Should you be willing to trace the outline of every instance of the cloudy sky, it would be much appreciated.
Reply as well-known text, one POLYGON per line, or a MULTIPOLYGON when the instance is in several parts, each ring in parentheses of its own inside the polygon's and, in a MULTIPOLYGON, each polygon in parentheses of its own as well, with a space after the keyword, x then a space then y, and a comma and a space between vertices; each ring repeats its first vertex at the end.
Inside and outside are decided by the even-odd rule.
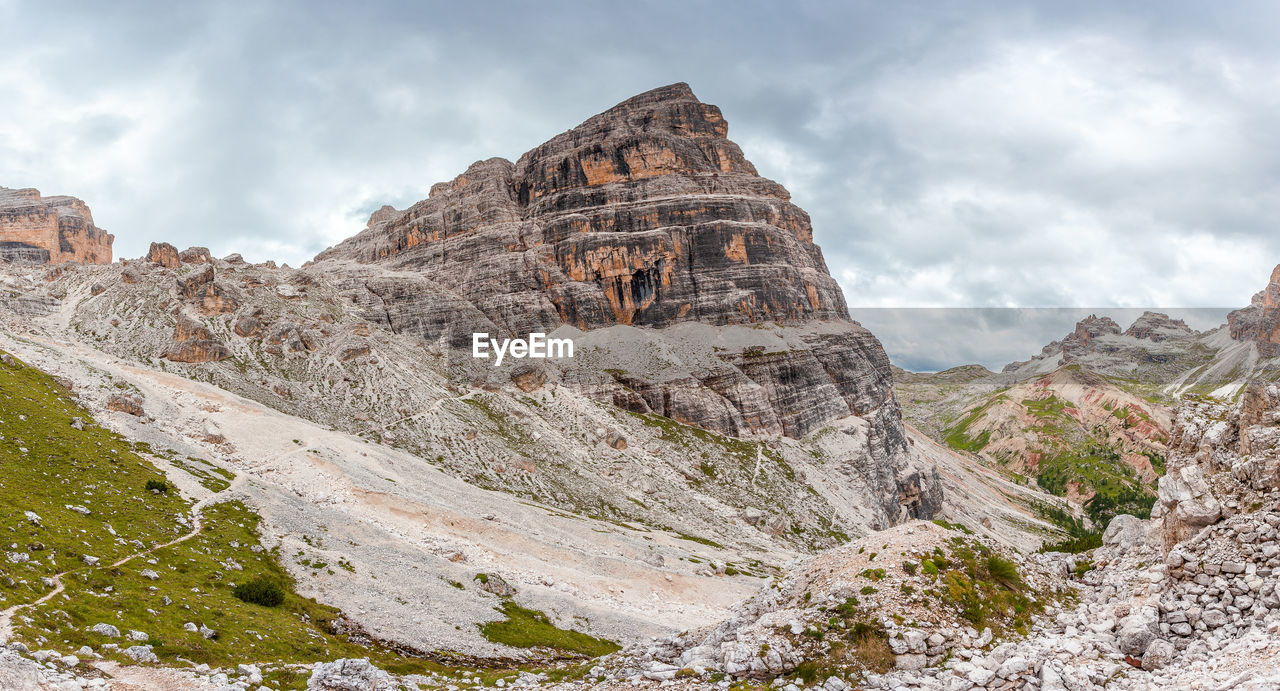
POLYGON ((0 185, 76 195, 89 202, 98 224, 116 234, 116 256, 140 256, 153 239, 297 264, 362 227, 370 211, 387 202, 403 208, 477 159, 519 154, 632 94, 675 81, 687 81, 701 99, 722 107, 734 138, 763 174, 784 183, 813 218, 816 236, 852 307, 1198 307, 1245 305, 1280 259, 1280 45, 1274 38, 1280 7, 1274 3, 957 2, 879 3, 627 2, 394 3, 360 2, 61 3, 0 0, 0 185))

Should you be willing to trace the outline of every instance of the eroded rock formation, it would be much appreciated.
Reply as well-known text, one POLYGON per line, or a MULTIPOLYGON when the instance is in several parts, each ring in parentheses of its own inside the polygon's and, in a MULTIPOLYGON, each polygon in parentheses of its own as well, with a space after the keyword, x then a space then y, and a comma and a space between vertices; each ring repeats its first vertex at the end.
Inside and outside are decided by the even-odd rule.
POLYGON ((81 200, 67 196, 42 197, 36 189, 13 189, 0 187, 0 261, 34 263, 53 263, 72 262, 106 264, 112 261, 111 248, 114 236, 95 226, 89 209, 81 200))
POLYGON ((651 413, 733 436, 778 435, 801 438, 838 419, 854 415, 871 422, 868 440, 875 468, 897 468, 901 477, 886 484, 887 505, 909 505, 911 515, 931 515, 941 502, 936 475, 903 465, 908 450, 892 388, 889 361, 875 336, 850 320, 840 288, 828 272, 807 216, 782 186, 761 176, 727 135, 727 125, 718 108, 699 101, 686 84, 675 84, 636 96, 529 151, 514 163, 498 158, 477 162, 451 182, 434 185, 428 198, 403 211, 385 206, 372 214, 366 230, 317 256, 314 270, 353 273, 331 264, 354 262, 384 268, 353 286, 351 299, 394 332, 465 349, 476 331, 515 337, 567 327, 607 335, 589 341, 600 356, 587 367, 567 362, 562 381, 599 399, 640 414, 651 413), (723 330, 741 326, 781 332, 774 338, 723 330), (712 334, 680 329, 691 322, 723 329, 712 334), (667 365, 639 366, 644 355, 664 351, 672 356, 649 358, 667 365), (695 346, 708 349, 714 340, 714 353, 705 358, 688 353, 695 346))
POLYGON ((1274 357, 1280 354, 1280 265, 1273 270, 1267 287, 1254 296, 1249 307, 1234 311, 1228 315, 1228 325, 1231 337, 1237 341, 1254 341, 1263 357, 1274 357))
POLYGON ((737 145, 726 138, 727 125, 717 107, 699 102, 685 84, 675 84, 634 97, 533 149, 514 163, 498 158, 478 162, 452 181, 434 186, 429 198, 400 213, 386 206, 374 213, 365 231, 318 256, 317 260, 345 258, 420 271, 477 307, 509 333, 517 334, 569 324, 585 330, 619 323, 657 327, 694 320, 718 324, 848 318, 843 297, 814 242, 808 215, 792 203, 784 187, 758 176, 737 145))

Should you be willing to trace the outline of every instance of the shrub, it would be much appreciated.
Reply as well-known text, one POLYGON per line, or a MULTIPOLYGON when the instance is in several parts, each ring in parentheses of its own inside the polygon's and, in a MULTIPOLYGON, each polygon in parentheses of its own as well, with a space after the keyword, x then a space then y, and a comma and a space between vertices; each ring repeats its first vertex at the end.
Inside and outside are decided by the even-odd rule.
POLYGON ((237 585, 232 592, 234 596, 244 602, 269 607, 280 605, 284 600, 284 589, 275 581, 259 576, 245 583, 237 585))
POLYGON ((963 574, 952 570, 944 576, 944 599, 959 607, 961 617, 967 620, 976 627, 982 627, 987 616, 983 605, 983 598, 971 580, 963 574))
POLYGON ((993 578, 1009 588, 1018 588, 1021 584, 1021 580, 1016 565, 1008 559, 993 554, 988 557, 986 562, 987 570, 993 578))
POLYGON ((151 479, 145 483, 145 488, 147 492, 167 493, 168 487, 167 483, 161 480, 151 479))
POLYGON ((917 571, 918 566, 915 562, 905 561, 902 565, 903 570, 908 574, 914 576, 917 571))

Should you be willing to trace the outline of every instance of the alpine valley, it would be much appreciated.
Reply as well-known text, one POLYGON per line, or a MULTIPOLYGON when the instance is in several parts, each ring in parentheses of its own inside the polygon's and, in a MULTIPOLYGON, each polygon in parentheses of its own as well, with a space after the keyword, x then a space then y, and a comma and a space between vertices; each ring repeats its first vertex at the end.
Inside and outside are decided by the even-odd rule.
POLYGON ((894 368, 877 338, 854 320, 814 238, 809 217, 782 186, 761 176, 733 140, 720 110, 677 83, 634 96, 512 160, 482 160, 405 210, 384 206, 357 232, 299 269, 155 241, 144 258, 110 261, 113 237, 95 225, 85 201, 0 187, 0 689, 822 688, 1051 689, 1280 687, 1280 266, 1251 304, 1208 333, 1152 312, 1127 327, 1093 316, 1036 356, 995 373, 974 365, 932 374, 894 368), (573 357, 476 359, 471 350, 475 333, 499 341, 537 334, 573 342, 573 357))

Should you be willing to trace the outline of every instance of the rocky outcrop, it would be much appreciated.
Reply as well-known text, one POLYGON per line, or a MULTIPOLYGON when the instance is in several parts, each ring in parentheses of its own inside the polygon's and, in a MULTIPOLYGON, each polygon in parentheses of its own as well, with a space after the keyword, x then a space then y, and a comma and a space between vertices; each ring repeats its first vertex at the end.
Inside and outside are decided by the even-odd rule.
MULTIPOLYGON (((206 264, 204 270, 196 270, 179 277, 177 283, 179 294, 196 305, 202 315, 211 316, 234 312, 239 306, 239 302, 229 289, 215 281, 215 272, 212 265, 206 264)), ((194 262, 200 264, 205 262, 194 262)))
POLYGON ((1171 319, 1167 314, 1146 311, 1124 332, 1124 335, 1139 339, 1161 342, 1173 339, 1193 336, 1195 332, 1182 320, 1171 319))
POLYGON ((168 268, 174 269, 180 266, 179 254, 177 248, 168 243, 161 242, 159 243, 153 242, 150 246, 148 253, 143 260, 168 268))
POLYGON ((1280 355, 1280 265, 1273 270, 1267 287, 1252 297, 1251 306, 1229 313, 1228 318, 1228 327, 1232 339, 1239 341, 1250 341, 1256 344, 1260 353, 1265 357, 1275 357, 1280 355))
POLYGON ((192 363, 214 362, 231 358, 230 351, 206 328, 198 322, 185 316, 179 316, 170 348, 161 357, 175 362, 192 363))
POLYGON ((1092 315, 1078 322, 1070 334, 1045 346, 1040 354, 1026 361, 1010 363, 1001 372, 1019 377, 1046 373, 1063 365, 1081 365, 1103 375, 1115 375, 1128 379, 1166 386, 1183 375, 1204 365, 1203 353, 1206 348, 1215 351, 1222 347, 1205 343, 1210 335, 1194 331, 1184 322, 1162 313, 1147 311, 1142 314, 1124 331, 1111 317, 1092 315))
POLYGON ((1280 386, 1256 379, 1245 390, 1240 402, 1234 405, 1210 399, 1188 401, 1180 407, 1171 439, 1168 473, 1159 483, 1160 502, 1152 517, 1159 519, 1166 549, 1194 536, 1202 529, 1240 513, 1250 506, 1259 506, 1280 488, 1280 386))
POLYGON ((42 197, 36 189, 13 189, 0 187, 0 261, 28 263, 52 263, 73 262, 106 264, 112 261, 111 248, 114 236, 95 226, 89 209, 81 200, 67 196, 42 197))
POLYGON ((1092 315, 1077 323, 1074 331, 1063 340, 1061 347, 1064 363, 1069 362, 1093 349, 1094 342, 1098 337, 1106 335, 1117 335, 1121 333, 1121 328, 1117 323, 1108 317, 1099 317, 1092 315))

